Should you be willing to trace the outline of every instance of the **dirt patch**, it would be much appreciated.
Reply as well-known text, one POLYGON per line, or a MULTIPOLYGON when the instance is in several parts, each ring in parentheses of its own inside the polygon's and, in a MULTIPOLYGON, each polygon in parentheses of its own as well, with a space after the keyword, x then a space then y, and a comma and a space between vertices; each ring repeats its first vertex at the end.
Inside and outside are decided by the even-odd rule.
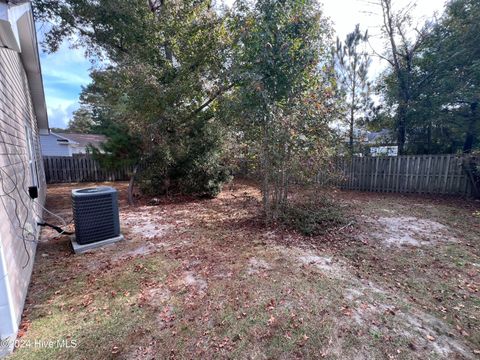
POLYGON ((408 314, 398 310, 394 305, 376 302, 371 303, 358 301, 357 306, 350 310, 346 310, 357 324, 369 330, 372 335, 386 333, 388 330, 393 328, 395 334, 410 342, 410 347, 418 351, 423 351, 441 358, 448 359, 455 354, 459 354, 468 359, 475 359, 474 354, 464 346, 461 342, 457 340, 453 330, 445 323, 441 320, 416 309, 412 309, 408 314))
POLYGON ((304 250, 299 253, 296 258, 299 264, 303 266, 313 266, 319 269, 324 274, 334 278, 341 279, 346 279, 350 278, 350 274, 331 256, 325 255, 320 256, 311 250, 304 250))
POLYGON ((149 289, 147 293, 151 300, 150 301, 151 304, 156 305, 162 304, 166 302, 166 301, 170 299, 171 294, 169 290, 163 287, 158 287, 160 288, 155 288, 149 289))
POLYGON ((161 307, 165 305, 171 298, 171 294, 170 290, 163 286, 156 286, 151 288, 146 289, 140 293, 138 303, 142 305, 146 305, 154 307, 161 307))
POLYGON ((139 236, 145 239, 153 239, 160 238, 166 235, 173 226, 170 224, 166 224, 160 213, 153 212, 151 208, 139 208, 139 211, 132 211, 120 214, 122 225, 133 235, 139 236))
POLYGON ((460 341, 456 340, 454 332, 446 323, 439 319, 423 312, 419 311, 415 311, 408 313, 399 313, 397 315, 407 327, 404 335, 412 340, 416 346, 431 348, 436 354, 445 358, 451 358, 451 355, 461 353, 466 359, 474 359, 475 355, 470 352, 460 341))
POLYGON ((256 258, 250 258, 248 262, 248 266, 247 273, 249 275, 253 275, 267 270, 271 270, 271 266, 265 260, 256 258))
POLYGON ((362 328, 373 337, 388 333, 408 340, 412 348, 427 354, 433 354, 437 357, 447 359, 455 354, 459 354, 468 359, 473 359, 474 355, 462 342, 456 339, 459 334, 442 320, 421 310, 414 304, 410 303, 408 299, 402 297, 388 289, 383 289, 380 285, 368 280, 356 278, 342 261, 335 261, 335 257, 318 255, 313 251, 304 250, 297 258, 303 266, 313 266, 328 276, 338 280, 337 289, 351 305, 343 305, 342 312, 347 318, 341 321, 346 328, 362 328), (399 309, 404 304, 409 304, 410 309, 407 313, 399 309))
POLYGON ((142 346, 134 347, 134 348, 130 353, 126 354, 124 358, 127 360, 147 360, 154 359, 155 357, 155 349, 153 345, 149 345, 151 346, 142 346))
POLYGON ((208 285, 206 281, 202 278, 194 273, 194 272, 189 271, 184 273, 182 280, 183 284, 187 287, 195 290, 199 292, 205 292, 208 287, 208 285))
POLYGON ((448 234, 448 227, 442 224, 432 220, 422 219, 416 217, 397 216, 393 217, 381 217, 375 220, 375 224, 381 228, 373 232, 369 235, 381 240, 387 246, 426 246, 436 244, 440 242, 451 241, 455 241, 454 237, 448 234))
POLYGON ((153 253, 157 251, 162 248, 162 244, 157 244, 150 242, 145 242, 147 243, 142 243, 138 246, 131 249, 126 249, 123 251, 118 251, 113 258, 114 261, 116 261, 132 257, 133 258, 135 257, 148 255, 153 253))

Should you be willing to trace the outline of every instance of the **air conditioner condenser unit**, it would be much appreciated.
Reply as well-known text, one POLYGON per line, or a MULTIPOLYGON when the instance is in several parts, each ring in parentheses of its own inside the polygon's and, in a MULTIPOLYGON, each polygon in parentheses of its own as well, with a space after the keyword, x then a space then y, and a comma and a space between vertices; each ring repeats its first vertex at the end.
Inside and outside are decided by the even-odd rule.
POLYGON ((72 203, 75 228, 75 242, 79 245, 91 244, 121 237, 120 228, 118 202, 118 193, 115 188, 104 186, 90 188, 78 189, 72 191, 72 203))

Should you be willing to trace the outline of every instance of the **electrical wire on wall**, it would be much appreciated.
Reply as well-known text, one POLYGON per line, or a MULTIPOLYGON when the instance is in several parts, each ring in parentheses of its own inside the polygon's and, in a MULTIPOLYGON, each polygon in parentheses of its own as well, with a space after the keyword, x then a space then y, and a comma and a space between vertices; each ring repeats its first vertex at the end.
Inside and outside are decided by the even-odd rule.
MULTIPOLYGON (((60 220, 66 228, 67 222, 59 216, 44 208, 40 201, 35 201, 27 190, 29 186, 38 186, 38 175, 43 173, 42 163, 36 160, 40 158, 40 148, 38 137, 33 136, 32 131, 35 121, 33 106, 31 99, 27 96, 21 104, 14 102, 7 102, 6 118, 0 120, 0 156, 2 160, 0 164, 0 204, 3 208, 10 224, 10 234, 16 239, 22 241, 27 258, 23 268, 27 267, 31 261, 31 250, 39 240, 38 226, 50 224, 40 223, 44 217, 38 212, 40 208, 60 220), (9 113, 15 114, 13 118, 9 118, 9 113), (32 183, 27 185, 31 178, 32 183)), ((28 85, 24 77, 20 85, 25 89, 28 89, 28 85)), ((60 229, 60 235, 69 233, 63 229, 60 229)))
MULTIPOLYGON (((22 174, 22 181, 21 186, 25 186, 25 179, 27 176, 25 162, 22 158, 22 154, 18 151, 14 153, 9 152, 6 144, 14 144, 14 140, 11 135, 7 133, 10 138, 10 142, 6 143, 4 135, 6 132, 0 130, 0 139, 5 148, 4 157, 8 162, 8 164, 0 167, 1 174, 0 178, 0 182, 3 192, 0 197, 7 216, 13 228, 14 229, 21 229, 21 234, 16 233, 15 236, 21 239, 27 256, 27 260, 23 267, 23 268, 27 267, 30 261, 31 257, 27 244, 27 242, 36 241, 36 236, 30 230, 26 229, 26 225, 30 216, 30 208, 25 202, 22 195, 22 191, 20 190, 18 176, 15 167, 20 167, 22 174), (13 202, 14 212, 15 218, 19 225, 15 224, 11 217, 10 212, 4 201, 5 196, 13 202), (25 218, 22 220, 20 213, 18 198, 25 211, 25 218), (11 184, 11 188, 7 190, 6 183, 7 178, 11 184), (12 161, 11 155, 18 156, 18 161, 12 161), (13 177, 8 170, 13 170, 13 177), (33 239, 27 237, 28 235, 33 236, 33 239)), ((14 149, 18 149, 17 145, 14 149)))
MULTIPOLYGON (((19 229, 21 234, 16 233, 15 237, 23 242, 24 248, 27 255, 27 260, 23 267, 27 267, 31 259, 30 253, 28 249, 27 243, 32 243, 37 244, 39 241, 37 233, 30 231, 26 225, 32 217, 35 223, 30 223, 30 228, 35 230, 35 226, 48 226, 56 230, 58 234, 52 238, 55 239, 63 235, 69 235, 73 234, 65 229, 73 220, 67 223, 65 219, 45 208, 41 203, 30 198, 30 195, 27 189, 26 179, 28 178, 29 161, 21 158, 28 154, 18 152, 13 154, 5 152, 8 164, 0 167, 0 184, 3 191, 0 197, 3 206, 6 212, 13 229, 19 229), (37 205, 46 212, 59 220, 63 224, 63 228, 43 222, 37 222, 44 217, 35 210, 37 205), (8 197, 13 202, 15 219, 18 225, 12 219, 3 198, 8 197), (19 187, 19 177, 14 167, 21 167, 22 184, 19 187), (25 216, 22 221, 19 205, 22 206, 25 216), (18 161, 12 162, 11 155, 18 155, 18 161), (11 185, 10 189, 6 190, 6 179, 8 179, 11 185), (13 169, 13 177, 5 168, 9 167, 13 169), (34 219, 32 212, 37 215, 38 219, 34 219), (16 194, 21 203, 17 201, 16 194), (22 195, 26 195, 26 201, 22 195)), ((4 134, 0 129, 0 139, 3 145, 5 142, 4 134)), ((11 135, 7 133, 10 137, 10 144, 13 144, 11 135)))
MULTIPOLYGON (((27 259, 26 263, 23 267, 28 266, 31 256, 26 243, 32 241, 32 240, 25 236, 25 233, 33 237, 33 242, 37 240, 34 234, 25 227, 28 220, 30 211, 29 207, 25 205, 25 202, 23 201, 21 192, 18 187, 18 178, 15 172, 15 179, 4 169, 10 165, 0 167, 1 174, 0 177, 0 182, 2 189, 2 193, 0 197, 3 206, 7 216, 14 230, 21 229, 21 234, 16 233, 15 235, 23 241, 24 248, 27 255, 27 259), (13 202, 14 213, 13 213, 18 224, 15 224, 5 200, 5 196, 13 202), (19 204, 15 195, 19 198, 24 209, 26 210, 24 219, 21 218, 19 204), (6 177, 11 182, 11 188, 7 190, 6 183, 6 177)), ((22 166, 23 170, 24 166, 22 166)), ((25 172, 23 172, 24 176, 25 172)))
MULTIPOLYGON (((28 266, 31 260, 31 255, 27 243, 37 243, 38 241, 35 231, 36 224, 29 223, 31 230, 26 228, 30 218, 33 218, 32 210, 35 211, 32 201, 24 199, 24 195, 27 194, 26 189, 26 180, 28 176, 27 166, 28 160, 24 159, 30 155, 25 153, 26 146, 14 145, 17 151, 13 152, 9 152, 6 144, 15 144, 15 140, 12 135, 0 128, 0 140, 5 150, 4 157, 7 161, 6 165, 0 166, 0 184, 2 192, 0 195, 1 202, 12 227, 14 229, 16 238, 21 240, 27 256, 26 262, 23 266, 24 269, 28 266), (9 199, 13 203, 14 213, 14 220, 11 216, 10 207, 5 203, 5 199, 9 199), (4 134, 8 135, 10 141, 6 142, 4 134), (17 174, 16 168, 20 168, 21 174, 17 174), (25 213, 25 217, 22 219, 21 213, 25 213), (19 175, 23 179, 19 182, 19 175), (22 234, 17 234, 19 229, 22 234), (17 159, 12 159, 12 157, 17 157, 17 159), (9 182, 10 188, 6 183, 9 182), (10 172, 14 173, 11 176, 10 172), (23 149, 23 151, 18 150, 23 149)), ((37 154, 38 147, 34 150, 37 154)), ((29 136, 26 132, 24 136, 29 136)))

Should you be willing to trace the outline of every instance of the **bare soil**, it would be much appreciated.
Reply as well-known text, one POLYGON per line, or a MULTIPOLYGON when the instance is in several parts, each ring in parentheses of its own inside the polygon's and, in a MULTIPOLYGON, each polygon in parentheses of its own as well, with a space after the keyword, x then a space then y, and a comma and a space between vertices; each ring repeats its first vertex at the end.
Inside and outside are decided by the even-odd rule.
MULTIPOLYGON (((350 359, 473 359, 480 357, 480 222, 478 202, 449 198, 334 191, 327 192, 346 207, 350 225, 328 232, 325 236, 309 238, 279 227, 266 227, 261 220, 260 194, 254 183, 237 181, 225 188, 217 199, 157 198, 155 207, 148 205, 150 199, 139 199, 136 208, 126 205, 126 183, 112 184, 119 189, 122 231, 127 240, 81 255, 72 255, 67 236, 58 238, 48 229, 42 233, 20 333, 21 345, 41 340, 75 340, 76 347, 20 346, 11 359, 110 359, 200 358, 281 359, 309 358, 350 359)), ((47 208, 71 218, 69 192, 80 184, 49 186, 47 208)))

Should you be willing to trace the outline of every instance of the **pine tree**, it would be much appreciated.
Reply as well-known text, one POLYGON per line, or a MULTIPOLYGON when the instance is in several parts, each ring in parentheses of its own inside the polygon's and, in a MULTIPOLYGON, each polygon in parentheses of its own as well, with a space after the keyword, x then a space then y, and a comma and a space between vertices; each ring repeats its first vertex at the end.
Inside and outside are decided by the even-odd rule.
POLYGON ((360 117, 364 116, 370 104, 370 84, 368 80, 368 70, 371 60, 365 48, 368 37, 367 32, 363 33, 360 30, 360 26, 357 24, 354 31, 348 34, 342 43, 338 37, 335 52, 335 63, 338 76, 339 87, 345 97, 347 112, 346 117, 348 126, 349 146, 350 154, 354 153, 355 130, 360 117))

